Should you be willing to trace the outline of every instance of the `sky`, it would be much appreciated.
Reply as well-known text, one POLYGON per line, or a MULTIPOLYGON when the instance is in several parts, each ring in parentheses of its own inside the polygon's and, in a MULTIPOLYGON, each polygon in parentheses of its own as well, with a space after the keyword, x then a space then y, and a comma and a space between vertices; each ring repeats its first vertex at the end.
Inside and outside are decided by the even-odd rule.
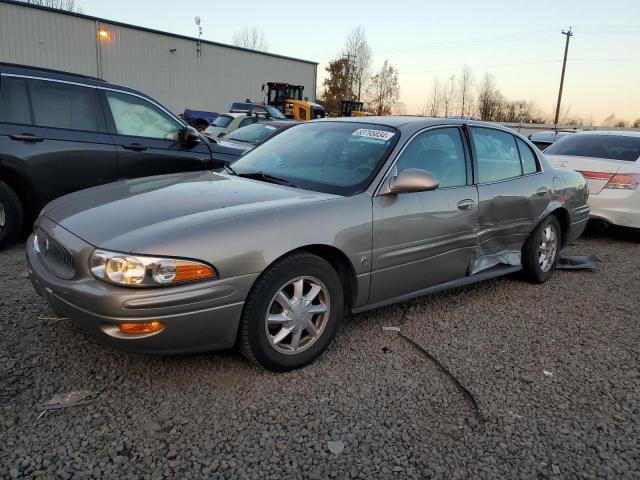
POLYGON ((188 36, 198 36, 194 16, 200 16, 204 39, 231 44, 234 33, 245 25, 262 29, 270 52, 319 62, 318 81, 321 86, 327 63, 342 53, 345 39, 355 26, 362 26, 373 52, 373 70, 378 69, 386 59, 398 70, 402 100, 408 114, 419 113, 428 98, 429 87, 436 77, 443 81, 459 73, 464 65, 470 66, 477 81, 486 72, 493 74, 502 93, 509 99, 533 100, 548 117, 555 111, 565 43, 561 30, 572 27, 562 104, 562 112, 574 117, 592 118, 597 124, 613 112, 618 118, 630 121, 640 117, 640 0, 575 0, 522 2, 517 0, 452 1, 412 0, 379 1, 341 0, 267 2, 255 0, 229 1, 207 0, 194 1, 142 0, 77 0, 83 13, 188 36))

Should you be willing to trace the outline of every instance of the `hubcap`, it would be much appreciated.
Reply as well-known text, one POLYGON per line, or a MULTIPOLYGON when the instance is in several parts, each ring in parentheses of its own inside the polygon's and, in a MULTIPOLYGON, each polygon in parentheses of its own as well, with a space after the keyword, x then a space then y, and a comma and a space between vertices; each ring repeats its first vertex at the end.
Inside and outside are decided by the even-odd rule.
POLYGON ((549 223, 542 232, 539 250, 539 265, 542 272, 548 272, 553 265, 557 251, 557 237, 555 229, 553 225, 549 223))
POLYGON ((314 277, 306 276, 294 278, 281 287, 271 301, 266 315, 265 324, 266 334, 270 344, 278 353, 289 354, 297 354, 311 347, 321 336, 328 322, 330 311, 330 299, 328 291, 324 284, 314 277))

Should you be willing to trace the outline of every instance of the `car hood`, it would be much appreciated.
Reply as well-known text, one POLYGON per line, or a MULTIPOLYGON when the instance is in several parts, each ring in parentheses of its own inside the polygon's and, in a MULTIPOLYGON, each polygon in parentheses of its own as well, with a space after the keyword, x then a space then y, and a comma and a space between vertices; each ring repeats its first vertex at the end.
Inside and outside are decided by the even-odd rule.
POLYGON ((256 145, 250 143, 234 141, 235 140, 225 140, 223 137, 218 140, 217 147, 224 150, 225 152, 234 153, 241 155, 248 151, 253 149, 256 145))
POLYGON ((207 225, 218 226, 222 221, 235 217, 295 205, 326 200, 336 196, 205 171, 125 180, 73 193, 53 201, 44 208, 42 214, 92 245, 101 248, 131 252, 149 236, 161 236, 203 227, 207 225))

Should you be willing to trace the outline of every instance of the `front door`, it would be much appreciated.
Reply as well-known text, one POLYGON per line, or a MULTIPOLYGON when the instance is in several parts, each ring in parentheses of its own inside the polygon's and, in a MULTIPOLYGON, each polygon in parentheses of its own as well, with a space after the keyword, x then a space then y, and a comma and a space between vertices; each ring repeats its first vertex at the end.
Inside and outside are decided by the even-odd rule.
POLYGON ((477 189, 472 183, 469 162, 460 129, 456 127, 431 128, 415 136, 400 154, 392 172, 396 175, 409 168, 418 168, 428 171, 437 177, 440 184, 438 190, 378 196, 373 197, 373 258, 370 297, 369 301, 373 303, 400 296, 449 281, 465 277, 468 273, 477 247, 477 189))
POLYGON ((150 101, 136 95, 104 89, 104 101, 109 127, 118 154, 118 173, 120 178, 131 178, 188 171, 202 170, 211 168, 211 156, 209 148, 203 141, 191 144, 180 141, 179 134, 184 127, 173 117, 150 101))

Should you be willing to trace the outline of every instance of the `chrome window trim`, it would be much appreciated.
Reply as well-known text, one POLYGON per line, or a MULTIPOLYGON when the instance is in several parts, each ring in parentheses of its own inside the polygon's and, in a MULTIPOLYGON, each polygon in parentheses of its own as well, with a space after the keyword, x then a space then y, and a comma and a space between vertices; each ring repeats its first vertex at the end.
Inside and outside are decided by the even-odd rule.
POLYGON ((113 91, 118 93, 132 95, 148 102, 160 109, 171 117, 184 127, 188 125, 177 116, 158 103, 142 95, 132 92, 111 87, 95 85, 89 85, 82 83, 65 80, 21 74, 3 73, 0 76, 14 77, 45 81, 61 83, 66 84, 88 88, 92 88, 100 90, 106 90, 113 91))
MULTIPOLYGON (((373 194, 373 197, 377 197, 385 182, 389 177, 390 172, 395 169, 398 160, 408 146, 414 139, 418 135, 430 130, 434 130, 444 128, 449 128, 453 127, 459 130, 464 125, 460 124, 440 124, 438 125, 431 125, 415 132, 405 143, 392 161, 382 177, 373 194)), ((469 179, 467 179, 467 184, 453 187, 442 187, 445 188, 452 188, 467 187, 474 184, 473 183, 469 184, 469 179)), ((465 140, 461 132, 461 140, 464 150, 464 144, 465 140)), ((465 170, 467 166, 466 163, 468 159, 465 158, 465 170)), ((465 152, 465 156, 466 158, 466 150, 465 152)))

